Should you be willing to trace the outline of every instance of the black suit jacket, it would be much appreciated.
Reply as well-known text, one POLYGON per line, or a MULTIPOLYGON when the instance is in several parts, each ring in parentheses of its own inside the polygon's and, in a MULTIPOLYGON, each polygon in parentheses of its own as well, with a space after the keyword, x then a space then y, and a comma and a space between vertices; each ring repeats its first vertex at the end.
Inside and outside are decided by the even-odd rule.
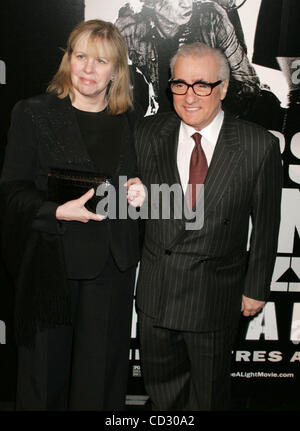
MULTIPOLYGON (((44 95, 19 102, 14 109, 12 117, 12 124, 9 134, 7 151, 1 179, 2 183, 14 180, 21 180, 32 181, 35 185, 37 190, 45 193, 45 198, 36 215, 33 225, 34 229, 50 233, 61 234, 63 240, 68 278, 93 278, 97 276, 105 263, 110 248, 120 269, 124 270, 137 263, 139 255, 137 222, 130 220, 106 220, 100 223, 91 221, 86 224, 78 222, 58 222, 55 217, 57 204, 47 200, 47 176, 51 168, 71 169, 90 172, 95 172, 95 167, 82 140, 79 128, 69 98, 60 99, 53 95, 44 95)), ((123 132, 119 165, 112 182, 118 191, 119 175, 129 178, 136 176, 136 161, 133 142, 133 134, 128 120, 129 114, 122 114, 123 132)))
MULTIPOLYGON (((137 305, 139 310, 154 318, 157 325, 173 329, 196 331, 216 330, 237 321, 240 314, 242 294, 258 300, 265 300, 268 296, 277 248, 277 240, 280 218, 280 207, 282 180, 281 158, 277 139, 262 127, 240 120, 236 120, 225 114, 224 121, 207 175, 204 188, 204 223, 202 228, 197 230, 186 230, 186 220, 174 218, 173 201, 171 197, 171 218, 164 220, 147 220, 144 244, 137 288, 137 305), (252 232, 249 252, 247 248, 250 216, 252 221, 252 232)), ((150 191, 151 184, 180 184, 177 162, 177 145, 180 121, 175 113, 166 113, 151 117, 146 117, 136 131, 136 150, 141 179, 150 191)))

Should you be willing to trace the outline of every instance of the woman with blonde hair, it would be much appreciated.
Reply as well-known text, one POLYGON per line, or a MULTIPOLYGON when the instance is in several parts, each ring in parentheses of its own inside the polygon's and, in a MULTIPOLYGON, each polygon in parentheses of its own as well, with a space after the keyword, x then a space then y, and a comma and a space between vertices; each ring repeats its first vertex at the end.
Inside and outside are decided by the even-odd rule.
MULTIPOLYGON (((91 184, 111 184, 118 193, 125 189, 125 202, 127 210, 126 191, 123 179, 127 177, 127 193, 137 173, 132 130, 135 117, 127 61, 127 49, 122 36, 113 24, 99 20, 92 20, 79 24, 70 34, 62 61, 45 94, 18 102, 13 110, 6 154, 1 180, 3 257, 14 279, 16 288, 15 313, 15 334, 18 347, 18 373, 16 410, 124 410, 127 379, 132 307, 136 267, 139 257, 139 243, 137 222, 127 217, 105 217, 96 211, 99 200, 91 184), (86 185, 82 192, 78 194, 81 185, 86 185)), ((131 204, 136 205, 133 195, 131 204)))

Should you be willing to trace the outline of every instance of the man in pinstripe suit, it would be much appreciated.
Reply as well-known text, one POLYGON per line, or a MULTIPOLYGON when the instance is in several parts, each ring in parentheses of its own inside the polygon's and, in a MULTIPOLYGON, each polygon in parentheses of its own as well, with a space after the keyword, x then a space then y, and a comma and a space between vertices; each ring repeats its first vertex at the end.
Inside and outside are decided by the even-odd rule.
POLYGON ((137 303, 142 364, 145 386, 155 410, 229 410, 231 348, 241 312, 246 316, 252 316, 261 310, 268 295, 277 248, 282 180, 280 151, 277 139, 262 127, 233 118, 222 110, 222 101, 226 95, 229 77, 227 61, 221 52, 200 43, 182 46, 171 61, 171 87, 175 112, 146 117, 138 127, 136 136, 137 154, 141 178, 148 190, 155 184, 182 184, 182 197, 191 178, 190 160, 196 145, 190 136, 199 131, 207 170, 204 186, 204 223, 200 230, 187 230, 185 216, 178 220, 171 207, 171 216, 168 220, 160 218, 146 221, 145 239, 137 289, 137 303), (249 217, 252 223, 250 247, 247 253, 249 217))

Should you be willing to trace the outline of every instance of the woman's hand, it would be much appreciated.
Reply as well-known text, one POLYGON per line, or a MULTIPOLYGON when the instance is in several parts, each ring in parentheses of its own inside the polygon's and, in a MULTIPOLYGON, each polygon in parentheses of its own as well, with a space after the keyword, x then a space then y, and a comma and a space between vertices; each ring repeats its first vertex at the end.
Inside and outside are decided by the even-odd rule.
POLYGON ((92 188, 87 192, 79 198, 74 200, 69 201, 57 207, 56 213, 56 217, 58 220, 71 221, 78 221, 83 223, 87 223, 90 220, 98 221, 102 221, 106 217, 99 214, 96 214, 87 210, 85 206, 86 202, 91 199, 94 194, 94 189, 92 188))
POLYGON ((129 179, 125 184, 123 185, 127 187, 127 197, 128 203, 134 207, 141 207, 145 199, 146 195, 145 189, 141 180, 137 177, 129 179))

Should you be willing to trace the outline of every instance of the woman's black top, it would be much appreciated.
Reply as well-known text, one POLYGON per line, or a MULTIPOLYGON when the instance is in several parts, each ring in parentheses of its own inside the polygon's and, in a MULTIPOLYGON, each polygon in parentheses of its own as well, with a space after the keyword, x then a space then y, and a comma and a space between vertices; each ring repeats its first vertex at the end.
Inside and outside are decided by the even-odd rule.
MULTIPOLYGON (((68 277, 74 279, 88 279, 93 278, 99 274, 105 264, 110 248, 111 228, 108 218, 100 222, 90 221, 86 224, 74 221, 70 222, 63 222, 66 229, 63 239, 68 277), (98 254, 94 254, 97 248, 98 254)), ((88 112, 79 110, 73 107, 83 142, 90 157, 95 167, 95 172, 112 178, 117 170, 120 160, 122 137, 124 130, 124 117, 117 115, 109 115, 106 109, 99 112, 88 112)))
POLYGON ((107 109, 99 112, 89 112, 83 111, 73 108, 75 112, 82 137, 88 153, 95 165, 97 173, 110 177, 114 175, 119 163, 121 143, 122 139, 122 121, 121 117, 117 115, 113 116, 108 114, 107 109))

